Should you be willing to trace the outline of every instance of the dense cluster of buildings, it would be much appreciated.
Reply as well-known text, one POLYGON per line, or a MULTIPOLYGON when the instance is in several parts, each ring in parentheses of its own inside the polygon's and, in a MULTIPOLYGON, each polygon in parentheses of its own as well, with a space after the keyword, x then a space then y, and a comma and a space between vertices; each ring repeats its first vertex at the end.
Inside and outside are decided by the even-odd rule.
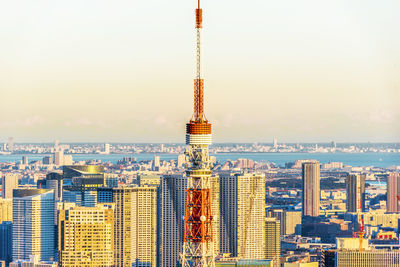
MULTIPOLYGON (((179 266, 183 245, 187 179, 184 171, 186 162, 185 156, 179 156, 175 161, 162 161, 157 155, 153 160, 138 162, 133 158, 123 158, 116 164, 93 161, 62 165, 64 155, 56 152, 51 159, 58 158, 58 165, 34 167, 34 163, 20 164, 1 164, 2 196, 0 203, 0 261, 9 266, 179 266)), ((244 158, 231 162, 219 163, 214 160, 214 170, 211 180, 214 250, 216 257, 216 266, 311 266, 368 266, 364 265, 349 265, 349 262, 364 262, 377 256, 380 262, 400 263, 400 252, 398 242, 400 211, 400 175, 394 171, 384 175, 387 181, 387 198, 379 199, 386 190, 377 188, 366 189, 370 173, 343 172, 343 165, 334 162, 330 168, 314 160, 299 161, 282 170, 244 158), (343 188, 321 189, 327 172, 331 175, 336 170, 339 178, 345 181, 343 188), (288 177, 293 180, 301 179, 298 187, 289 188, 283 183, 278 187, 268 186, 271 181, 279 182, 288 177), (353 236, 363 224, 364 247, 360 251, 358 237, 353 236)))
MULTIPOLYGON (((185 152, 185 146, 182 144, 169 143, 163 144, 145 144, 123 143, 94 143, 90 144, 78 143, 61 143, 57 140, 53 143, 38 143, 34 144, 26 143, 14 143, 14 138, 9 138, 8 142, 4 143, 0 145, 0 154, 46 154, 53 153, 58 150, 63 150, 67 154, 121 154, 144 153, 155 153, 160 154, 164 153, 177 154, 185 152)), ((227 143, 215 144, 210 149, 210 153, 262 153, 266 152, 271 153, 277 152, 295 153, 301 152, 308 153, 360 153, 400 153, 400 147, 396 144, 374 144, 368 143, 352 144, 331 142, 329 143, 278 143, 278 139, 274 138, 272 143, 234 144, 227 143)))

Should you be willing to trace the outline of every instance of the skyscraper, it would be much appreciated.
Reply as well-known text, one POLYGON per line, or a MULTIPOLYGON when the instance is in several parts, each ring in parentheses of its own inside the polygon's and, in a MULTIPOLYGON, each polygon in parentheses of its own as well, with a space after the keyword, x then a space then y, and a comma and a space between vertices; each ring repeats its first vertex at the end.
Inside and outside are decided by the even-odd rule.
POLYGON ((97 202, 97 189, 106 185, 106 181, 104 171, 104 167, 99 165, 75 165, 73 166, 63 166, 63 172, 62 176, 63 186, 63 198, 67 201, 74 202, 79 205, 93 207, 97 202))
POLYGON ((0 198, 0 223, 2 223, 4 221, 12 221, 12 198, 4 199, 0 198))
POLYGON ((162 180, 162 213, 161 236, 160 257, 159 262, 162 263, 158 266, 169 267, 174 267, 178 266, 179 256, 182 252, 184 237, 184 220, 186 200, 187 179, 185 176, 176 174, 177 175, 165 175, 162 180))
POLYGON ((13 196, 13 190, 17 188, 18 188, 19 175, 16 174, 6 173, 2 180, 2 197, 5 198, 12 198, 13 196))
POLYGON ((159 156, 155 156, 154 159, 152 169, 156 171, 158 171, 160 166, 160 158, 159 156))
POLYGON ((142 187, 134 187, 132 193, 132 212, 131 216, 132 224, 132 266, 137 267, 156 267, 157 263, 157 187, 150 187, 144 186, 142 187))
POLYGON ((184 154, 180 154, 179 156, 178 154, 177 163, 177 168, 179 168, 183 167, 186 162, 186 156, 184 154))
POLYGON ((399 173, 390 173, 387 178, 387 212, 394 213, 399 213, 400 211, 399 199, 400 197, 400 177, 399 173))
POLYGON ((7 146, 7 150, 10 152, 13 152, 14 150, 14 139, 13 137, 9 137, 7 146))
MULTIPOLYGON (((159 266, 169 266, 173 267, 178 266, 179 260, 179 256, 182 252, 184 223, 185 205, 186 200, 187 178, 183 175, 175 174, 173 175, 166 175, 162 177, 161 191, 162 193, 161 202, 162 209, 160 227, 161 242, 160 243, 160 262, 159 266)), ((219 253, 220 243, 220 236, 219 232, 220 224, 220 206, 219 186, 220 188, 219 176, 215 175, 210 177, 211 197, 212 201, 211 206, 213 217, 212 228, 213 226, 214 248, 215 253, 219 253)))
POLYGON ((60 166, 64 165, 64 154, 63 150, 59 150, 54 152, 54 164, 58 166, 60 166))
POLYGON ((280 222, 280 226, 281 228, 280 233, 282 236, 285 235, 290 235, 295 233, 295 230, 297 225, 301 225, 301 212, 299 211, 291 211, 279 209, 275 209, 268 211, 268 217, 272 217, 277 218, 280 222))
POLYGON ((302 165, 302 183, 303 187, 302 198, 302 216, 311 216, 315 217, 319 216, 320 200, 320 167, 319 162, 314 160, 315 161, 304 162, 302 165))
POLYGON ((361 212, 365 211, 365 178, 366 178, 364 174, 350 174, 347 176, 346 187, 347 199, 346 203, 346 207, 348 212, 361 212))
POLYGON ((59 260, 60 266, 72 267, 77 266, 114 266, 114 211, 112 205, 102 205, 100 204, 95 207, 71 207, 59 211, 58 235, 59 234, 58 240, 59 260))
POLYGON ((54 227, 55 213, 54 190, 44 189, 15 189, 13 193, 13 260, 22 259, 27 260, 32 255, 43 261, 46 261, 54 259, 55 253, 55 231, 54 227))
POLYGON ((265 244, 266 242, 265 249, 265 258, 268 259, 273 260, 274 266, 276 267, 280 267, 280 255, 281 251, 280 230, 280 221, 275 218, 266 218, 265 221, 265 237, 266 239, 265 244))
POLYGON ((265 174, 255 173, 246 173, 242 174, 236 173, 220 173, 220 204, 221 226, 221 253, 231 253, 232 257, 237 257, 245 259, 264 259, 265 255, 265 174))
POLYGON ((112 188, 113 197, 113 201, 115 204, 115 214, 114 218, 115 222, 114 231, 114 261, 116 267, 132 267, 132 214, 133 210, 132 203, 132 196, 133 188, 123 187, 121 188, 112 188))
POLYGON ((104 146, 104 154, 110 154, 110 144, 109 143, 105 143, 104 146))
POLYGON ((0 223, 0 261, 5 261, 6 263, 7 264, 12 261, 12 222, 8 221, 4 221, 6 222, 0 223))

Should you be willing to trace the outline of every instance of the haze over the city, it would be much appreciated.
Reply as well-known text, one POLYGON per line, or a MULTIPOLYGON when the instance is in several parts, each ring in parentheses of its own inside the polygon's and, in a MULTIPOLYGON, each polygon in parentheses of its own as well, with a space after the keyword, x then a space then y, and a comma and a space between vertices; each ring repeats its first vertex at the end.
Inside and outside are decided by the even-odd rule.
MULTIPOLYGON (((400 30, 399 1, 292 1, 234 1, 223 0, 219 1, 203 1, 205 12, 203 56, 207 118, 212 121, 215 142, 271 141, 274 136, 283 142, 314 142, 334 140, 338 142, 400 142, 400 30)), ((30 141, 66 141, 151 142, 184 142, 184 125, 192 114, 194 63, 194 40, 193 1, 175 0, 120 1, 116 3, 102 0, 70 1, 5 1, 0 4, 0 124, 0 143, 13 135, 15 142, 30 141)))

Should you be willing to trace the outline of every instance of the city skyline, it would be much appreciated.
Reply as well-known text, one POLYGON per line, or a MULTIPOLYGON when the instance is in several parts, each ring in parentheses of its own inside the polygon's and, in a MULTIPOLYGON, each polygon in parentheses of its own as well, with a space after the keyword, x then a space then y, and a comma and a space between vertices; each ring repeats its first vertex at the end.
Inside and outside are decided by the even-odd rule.
MULTIPOLYGON (((285 142, 317 142, 334 140, 338 142, 400 142, 400 110, 394 101, 400 97, 400 39, 397 26, 399 21, 396 11, 400 5, 397 1, 352 3, 337 1, 326 6, 318 1, 308 1, 304 3, 254 1, 250 7, 228 1, 214 3, 204 2, 206 26, 211 25, 204 36, 205 41, 204 54, 206 86, 206 110, 209 120, 214 122, 215 142, 269 142, 274 136, 285 142)), ((139 3, 121 2, 119 6, 100 1, 56 3, 44 1, 19 5, 10 2, 2 5, 0 38, 4 49, 0 53, 2 74, 0 81, 4 100, 0 108, 0 129, 4 143, 10 135, 23 142, 59 140, 81 142, 89 141, 106 142, 183 142, 184 123, 192 116, 191 103, 181 101, 192 97, 193 55, 193 3, 181 0, 164 2, 153 0, 139 3)))

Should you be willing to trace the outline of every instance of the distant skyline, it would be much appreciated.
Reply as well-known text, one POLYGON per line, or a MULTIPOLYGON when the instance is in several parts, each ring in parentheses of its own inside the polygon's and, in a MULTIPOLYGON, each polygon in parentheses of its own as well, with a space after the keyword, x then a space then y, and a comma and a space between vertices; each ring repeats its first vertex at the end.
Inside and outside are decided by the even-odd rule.
MULTIPOLYGON (((201 0, 204 11, 204 65, 206 116, 212 122, 214 142, 271 142, 274 136, 281 142, 400 142, 400 15, 400 0, 379 1, 352 1, 340 0, 329 2, 314 0, 253 1, 201 0)), ((184 143, 185 123, 192 115, 193 84, 195 61, 194 2, 185 0, 110 1, 98 0, 77 1, 23 0, 0 3, 0 143, 7 142, 8 137, 14 137, 14 142, 52 142, 57 139, 61 142, 171 142, 184 143)))

